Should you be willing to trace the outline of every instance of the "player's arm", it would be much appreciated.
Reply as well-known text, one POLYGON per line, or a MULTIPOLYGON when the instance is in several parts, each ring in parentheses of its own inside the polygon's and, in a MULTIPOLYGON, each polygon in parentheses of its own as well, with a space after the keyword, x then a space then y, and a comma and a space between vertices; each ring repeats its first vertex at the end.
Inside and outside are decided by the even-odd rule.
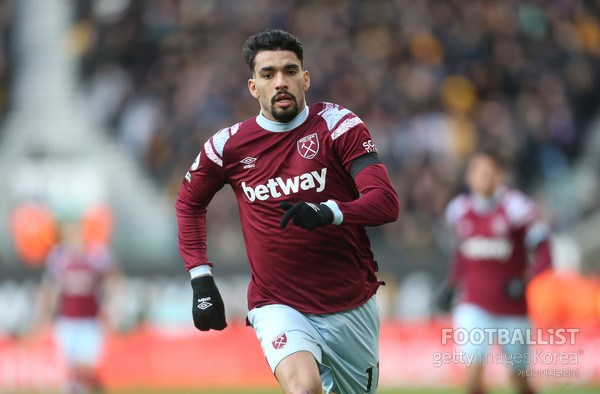
POLYGON ((533 255, 533 260, 526 273, 526 278, 529 280, 538 275, 545 270, 552 268, 552 259, 550 241, 550 230, 546 224, 538 221, 527 228, 526 239, 525 238, 526 245, 533 255))
POLYGON ((506 290, 509 296, 514 299, 523 297, 525 293, 527 285, 533 278, 552 266, 552 258, 550 244, 550 230, 547 224, 540 220, 538 212, 534 202, 528 197, 522 194, 515 194, 514 203, 509 205, 508 216, 515 225, 523 228, 525 232, 525 245, 534 257, 521 277, 511 278, 506 284, 506 290))
POLYGON ((333 199, 319 203, 300 202, 294 205, 287 203, 280 203, 280 207, 286 211, 279 226, 283 229, 292 218, 295 225, 311 230, 315 227, 332 224, 337 225, 350 225, 373 226, 380 225, 397 220, 399 213, 399 200, 393 188, 386 169, 379 159, 376 147, 372 140, 368 130, 360 118, 348 111, 341 111, 345 114, 339 118, 331 130, 332 150, 353 179, 356 187, 361 196, 353 201, 340 201, 333 199))
POLYGON ((370 153, 359 157, 353 161, 349 171, 353 178, 356 186, 362 197, 353 201, 343 203, 333 199, 319 204, 304 202, 293 204, 286 202, 282 202, 278 205, 286 211, 280 223, 280 228, 285 228, 291 219, 295 225, 311 231, 316 227, 332 224, 339 225, 352 225, 375 226, 394 221, 398 218, 399 210, 399 203, 398 198, 392 186, 386 169, 379 159, 377 153, 370 153))
POLYGON ((105 271, 102 280, 103 295, 100 314, 105 323, 108 327, 115 328, 119 328, 119 318, 121 314, 121 301, 123 295, 125 278, 123 273, 119 266, 115 262, 113 254, 106 250, 106 256, 109 260, 105 271))
POLYGON ((551 268, 552 264, 551 248, 549 238, 549 231, 546 225, 540 222, 537 222, 527 228, 525 242, 528 249, 534 258, 521 277, 511 278, 506 284, 506 291, 509 296, 514 299, 524 297, 527 286, 531 280, 544 271, 551 268))
POLYGON ((377 153, 368 153, 353 159, 349 172, 352 177, 361 197, 353 201, 345 202, 330 200, 324 203, 334 211, 334 224, 374 226, 380 225, 397 220, 399 213, 399 202, 398 197, 392 185, 386 168, 381 162, 377 153))
POLYGON ((450 311, 453 305, 457 291, 465 277, 466 263, 462 254, 459 248, 459 242, 454 229, 457 222, 465 212, 464 196, 460 195, 452 200, 445 209, 445 225, 452 237, 453 250, 451 255, 446 278, 438 291, 435 301, 439 309, 445 312, 450 311))
POLYGON ((451 310, 453 305, 456 294, 464 276, 464 271, 465 267, 464 260, 458 250, 455 250, 451 257, 447 277, 437 293, 436 299, 436 303, 440 310, 447 312, 451 310))
POLYGON ((178 234, 178 244, 180 253, 190 274, 193 293, 192 315, 195 327, 202 331, 207 331, 211 329, 222 330, 227 326, 222 298, 212 275, 212 263, 207 259, 206 234, 206 215, 207 207, 216 192, 223 187, 222 162, 220 167, 213 159, 208 157, 205 147, 188 172, 180 188, 175 206, 177 216, 178 234))
POLYGON ((59 294, 59 284, 56 278, 49 273, 45 273, 42 278, 39 287, 38 287, 32 312, 30 326, 29 330, 32 335, 36 335, 42 331, 52 320, 57 309, 59 294))

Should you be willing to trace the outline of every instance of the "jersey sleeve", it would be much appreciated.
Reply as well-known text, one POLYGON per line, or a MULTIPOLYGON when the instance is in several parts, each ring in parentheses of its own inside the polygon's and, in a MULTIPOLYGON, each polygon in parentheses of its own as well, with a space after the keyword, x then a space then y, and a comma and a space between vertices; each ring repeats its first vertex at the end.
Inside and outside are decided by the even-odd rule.
POLYGON ((399 199, 392 185, 385 167, 383 164, 371 164, 360 171, 354 179, 356 187, 361 195, 358 199, 348 202, 335 201, 341 213, 343 218, 341 223, 345 225, 353 225, 376 226, 395 221, 398 217, 399 213, 399 199))
POLYGON ((201 265, 213 265, 208 260, 206 250, 206 209, 213 197, 224 185, 223 152, 219 137, 220 132, 207 141, 186 175, 180 188, 175 206, 177 216, 178 234, 178 244, 180 253, 188 270, 201 265))
POLYGON ((508 220, 512 227, 515 228, 530 227, 537 219, 538 215, 536 206, 533 200, 522 192, 515 190, 511 190, 506 195, 504 202, 504 206, 508 220))
MULTIPOLYGON (((399 203, 397 195, 391 184, 386 168, 383 164, 371 164, 360 170, 354 178, 355 185, 362 196, 354 201, 346 202, 335 201, 334 214, 334 224, 375 226, 397 220, 399 211, 399 203)), ((349 110, 333 103, 323 103, 325 107, 318 113, 325 121, 330 132, 332 148, 342 165, 349 173, 354 159, 370 153, 377 154, 377 149, 366 126, 360 118, 349 110)))
POLYGON ((468 200, 465 195, 461 194, 453 198, 447 205, 444 214, 446 224, 453 238, 453 250, 448 269, 447 284, 453 287, 459 285, 464 278, 466 266, 464 260, 464 258, 459 249, 457 235, 455 231, 455 227, 458 221, 465 215, 469 208, 468 205, 468 200))
POLYGON ((51 280, 57 279, 60 275, 61 253, 61 248, 58 244, 52 247, 52 248, 48 254, 47 254, 45 263, 46 267, 44 271, 43 277, 46 279, 51 280))
POLYGON ((445 210, 445 219, 446 223, 449 228, 453 228, 458 221, 469 209, 468 204, 468 199, 463 195, 459 195, 451 200, 448 204, 445 210))
POLYGON ((455 249, 450 260, 447 281, 450 286, 454 287, 459 285, 462 281, 464 279, 466 266, 463 256, 459 253, 458 249, 455 249))
POLYGON ((547 269, 552 268, 552 256, 549 239, 550 239, 550 229, 546 222, 541 220, 536 204, 529 196, 517 190, 512 190, 506 195, 505 205, 505 209, 511 225, 516 228, 523 228, 525 231, 525 245, 533 253, 533 261, 529 266, 526 273, 526 277, 530 279, 547 269))
POLYGON ((358 157, 368 153, 377 153, 377 149, 366 126, 361 119, 349 110, 348 113, 344 114, 331 130, 330 138, 332 139, 333 149, 348 172, 353 160, 358 157))
POLYGON ((94 266, 97 271, 103 275, 107 274, 109 272, 113 269, 117 267, 117 263, 115 255, 109 247, 103 244, 96 244, 88 245, 86 253, 88 261, 94 266))

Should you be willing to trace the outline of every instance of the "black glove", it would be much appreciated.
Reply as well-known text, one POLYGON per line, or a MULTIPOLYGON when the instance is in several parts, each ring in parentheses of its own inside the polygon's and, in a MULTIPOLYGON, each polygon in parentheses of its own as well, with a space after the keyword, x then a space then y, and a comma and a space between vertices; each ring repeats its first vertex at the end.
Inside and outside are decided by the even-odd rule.
POLYGON ((524 279, 520 278, 512 278, 506 282, 505 287, 506 292, 510 298, 515 300, 524 297, 527 283, 524 279))
POLYGON ((192 312, 194 324, 196 328, 202 331, 207 331, 211 329, 222 330, 227 326, 224 309, 224 304, 213 277, 209 275, 196 277, 190 281, 193 289, 193 303, 192 312))
POLYGON ((302 228, 312 231, 315 227, 327 225, 333 223, 334 217, 332 210, 324 204, 316 204, 304 202, 300 202, 295 205, 287 202, 280 202, 278 206, 286 211, 281 220, 279 228, 284 229, 287 225, 290 219, 293 217, 293 224, 302 228))
POLYGON ((438 294, 436 298, 436 304, 441 311, 445 312, 449 312, 453 306, 453 302, 455 293, 455 288, 449 285, 445 285, 438 294))

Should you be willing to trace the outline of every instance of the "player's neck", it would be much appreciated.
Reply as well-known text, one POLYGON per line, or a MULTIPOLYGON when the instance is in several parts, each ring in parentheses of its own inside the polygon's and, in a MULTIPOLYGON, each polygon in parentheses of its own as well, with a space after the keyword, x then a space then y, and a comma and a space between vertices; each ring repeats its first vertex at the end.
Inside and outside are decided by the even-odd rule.
POLYGON ((259 126, 268 131, 275 132, 285 132, 293 129, 301 125, 308 118, 309 110, 308 106, 305 106, 303 110, 293 119, 290 122, 284 123, 273 121, 267 118, 263 115, 262 110, 256 119, 259 126))
POLYGON ((485 196, 481 194, 475 192, 471 192, 472 198, 473 209, 478 213, 484 213, 489 211, 495 207, 500 199, 501 195, 505 192, 503 187, 498 187, 491 196, 485 196))

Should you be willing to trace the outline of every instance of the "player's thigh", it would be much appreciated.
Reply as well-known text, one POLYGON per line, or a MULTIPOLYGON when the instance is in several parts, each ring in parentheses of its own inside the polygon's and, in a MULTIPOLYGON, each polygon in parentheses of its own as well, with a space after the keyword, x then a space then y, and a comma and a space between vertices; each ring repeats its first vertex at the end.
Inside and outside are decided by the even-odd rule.
POLYGON ((369 393, 376 392, 378 384, 379 368, 379 312, 375 297, 373 297, 368 301, 357 308, 320 317, 318 323, 327 326, 319 328, 324 336, 325 342, 323 347, 322 372, 323 387, 329 392, 350 393, 369 393))
POLYGON ((532 328, 529 319, 525 316, 507 316, 498 318, 498 325, 508 330, 507 339, 502 342, 502 346, 509 362, 509 365, 513 371, 521 371, 527 369, 530 360, 529 347, 525 339, 532 337, 526 332, 532 328))
POLYGON ((61 318, 56 321, 55 328, 55 337, 59 344, 67 360, 72 364, 77 364, 86 365, 92 367, 96 365, 103 345, 104 337, 101 327, 97 319, 91 318, 61 318))
POLYGON ((250 310, 248 319, 260 342, 263 352, 271 370, 275 373, 277 367, 285 358, 298 352, 304 351, 310 353, 317 362, 321 363, 322 352, 319 344, 320 334, 308 319, 301 313, 292 308, 282 305, 267 305, 250 310))
MULTIPOLYGON (((457 306, 453 313, 454 335, 455 339, 459 344, 460 349, 467 354, 471 356, 481 356, 485 354, 493 340, 492 335, 490 331, 485 329, 497 328, 494 316, 482 308, 474 304, 466 303, 462 303, 457 306)), ((479 362, 475 358, 472 362, 479 362)))
POLYGON ((275 375, 281 386, 283 392, 287 393, 306 392, 321 393, 322 386, 318 364, 313 355, 307 351, 299 351, 288 356, 279 362, 275 370, 275 375))

